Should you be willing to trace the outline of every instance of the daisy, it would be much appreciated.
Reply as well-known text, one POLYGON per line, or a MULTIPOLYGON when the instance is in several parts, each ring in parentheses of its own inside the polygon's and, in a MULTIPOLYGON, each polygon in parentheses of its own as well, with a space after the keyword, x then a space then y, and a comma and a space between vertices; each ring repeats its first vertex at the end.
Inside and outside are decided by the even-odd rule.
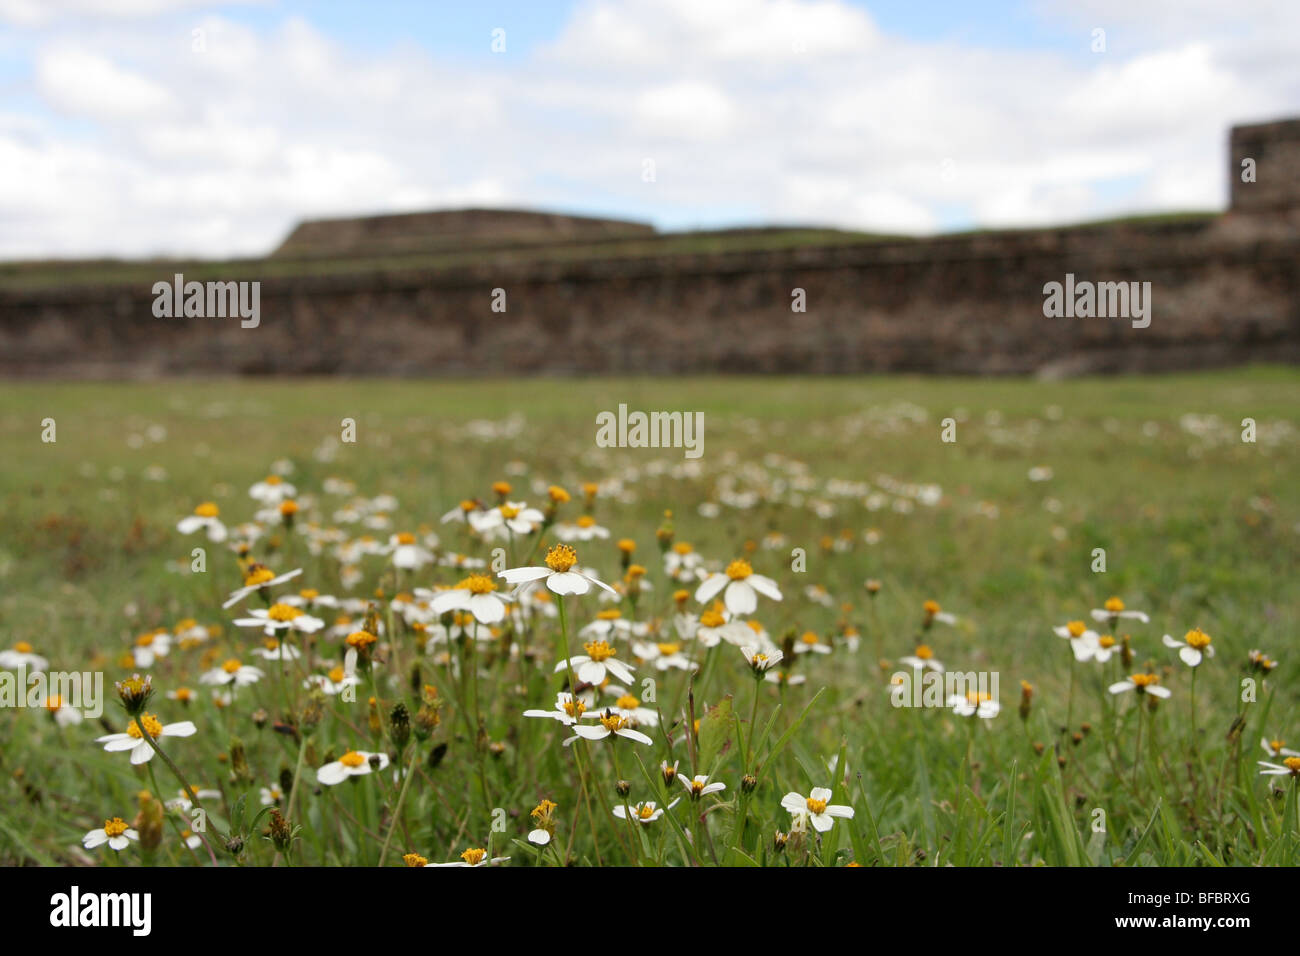
POLYGON ((699 577, 704 573, 702 556, 695 552, 691 544, 684 542, 676 542, 663 556, 664 573, 673 580, 680 580, 699 577))
POLYGON ((263 806, 277 805, 282 802, 284 798, 284 794, 278 783, 273 783, 268 787, 261 787, 259 797, 260 801, 263 806))
POLYGON ((775 601, 782 601, 782 595, 775 582, 767 577, 755 574, 750 563, 743 559, 735 559, 728 565, 723 573, 713 573, 696 589, 695 598, 697 602, 706 603, 722 591, 726 608, 734 615, 752 614, 757 606, 757 595, 761 594, 775 601))
POLYGON ((928 645, 922 644, 917 646, 913 655, 901 657, 900 662, 909 666, 916 670, 932 670, 938 673, 944 673, 944 667, 941 662, 934 658, 932 649, 928 645))
POLYGON ((821 642, 819 637, 814 631, 805 631, 794 645, 794 651, 796 655, 809 653, 826 654, 832 653, 832 647, 827 643, 821 642))
POLYGON ((503 571, 498 575, 511 584, 524 585, 544 578, 548 589, 558 595, 574 594, 579 595, 586 594, 593 584, 611 593, 617 593, 608 585, 592 576, 572 570, 577 563, 577 552, 567 544, 559 544, 550 548, 545 559, 545 567, 524 567, 503 571))
POLYGON ((675 620, 675 626, 679 635, 686 639, 694 639, 707 648, 715 647, 724 640, 739 647, 752 642, 755 633, 743 623, 738 621, 728 621, 726 615, 718 610, 711 608, 701 612, 698 617, 687 614, 678 615, 675 620))
POLYGON ((472 528, 487 540, 506 538, 512 533, 518 535, 529 535, 546 520, 544 516, 538 509, 528 507, 524 502, 506 502, 487 511, 469 513, 468 520, 472 528))
POLYGON ((1215 650, 1211 645, 1211 637, 1198 627, 1187 632, 1183 641, 1179 641, 1167 634, 1163 636, 1162 641, 1165 646, 1172 648, 1180 648, 1179 656, 1189 667, 1197 667, 1202 661, 1205 656, 1211 657, 1215 656, 1215 650))
POLYGON ((1275 739, 1261 738, 1261 745, 1267 754, 1273 757, 1281 757, 1285 756, 1300 757, 1300 751, 1290 749, 1285 746, 1285 741, 1275 739))
POLYGON ((990 720, 997 716, 1000 710, 999 702, 986 693, 970 692, 964 695, 949 695, 946 705, 951 708, 957 716, 965 717, 976 716, 982 719, 990 720))
POLYGON ((277 602, 264 609, 260 608, 249 611, 249 617, 236 619, 233 624, 243 627, 263 627, 263 633, 269 636, 280 630, 292 630, 310 634, 324 627, 325 623, 322 619, 307 614, 299 608, 283 602, 277 602))
POLYGON ((1053 631, 1057 636, 1070 641, 1070 646, 1077 661, 1086 661, 1095 658, 1100 636, 1095 632, 1087 628, 1084 622, 1076 620, 1062 626, 1054 627, 1053 631))
POLYGON ((1110 621, 1112 628, 1118 619, 1135 619, 1143 623, 1149 623, 1149 616, 1144 612, 1125 609, 1125 604, 1120 598, 1112 596, 1106 600, 1103 608, 1091 610, 1091 616, 1098 621, 1110 621))
POLYGON ((267 661, 294 660, 300 659, 303 653, 296 648, 275 638, 268 637, 264 641, 264 647, 254 648, 250 653, 260 657, 267 661))
POLYGON ((768 651, 752 646, 740 646, 740 651, 756 676, 762 676, 772 667, 782 661, 783 655, 781 651, 768 651))
POLYGON ((209 540, 216 543, 226 540, 228 532, 225 526, 219 519, 219 508, 214 502, 204 502, 196 507, 193 514, 181 519, 176 526, 178 532, 187 535, 201 529, 206 529, 209 540))
MULTIPOLYGON (((620 819, 627 819, 630 815, 632 819, 643 825, 657 821, 663 814, 665 808, 661 808, 653 801, 637 802, 632 806, 617 805, 612 808, 612 814, 620 819)), ((680 802, 680 798, 672 801, 666 809, 671 809, 680 802)))
POLYGON ((1158 684, 1159 678, 1156 674, 1134 674, 1117 683, 1112 684, 1108 689, 1111 694, 1117 694, 1135 690, 1140 694, 1147 694, 1161 698, 1167 698, 1171 696, 1171 692, 1158 684))
POLYGON ((244 665, 236 658, 229 658, 221 665, 206 672, 200 676, 200 683, 219 685, 233 684, 236 688, 245 686, 255 683, 264 676, 264 672, 259 668, 249 665, 244 665))
POLYGON ((547 846, 552 840, 555 826, 553 815, 558 805, 549 799, 543 799, 530 813, 536 824, 535 828, 528 833, 527 838, 530 843, 539 846, 547 846))
POLYGON ((261 481, 256 483, 249 488, 249 495, 255 500, 265 505, 272 506, 278 506, 281 501, 295 497, 297 492, 294 486, 286 482, 279 475, 271 475, 261 481))
POLYGON ((605 714, 599 718, 599 726, 576 724, 572 726, 576 736, 568 738, 563 742, 566 747, 579 738, 595 741, 612 736, 622 737, 647 745, 654 743, 650 737, 630 728, 630 721, 618 714, 606 710, 605 714))
POLYGON ((254 563, 249 565, 244 580, 244 586, 232 592, 226 602, 222 604, 223 609, 228 608, 239 602, 252 593, 278 585, 294 578, 303 573, 301 568, 277 576, 268 568, 263 565, 254 563))
POLYGON ((1281 765, 1265 761, 1258 761, 1259 765, 1264 768, 1260 771, 1260 775, 1289 775, 1300 780, 1300 756, 1290 756, 1285 759, 1281 765))
POLYGON ((425 866, 429 867, 478 867, 497 864, 508 861, 510 857, 487 858, 486 850, 479 848, 471 848, 461 853, 461 860, 447 863, 430 863, 425 866))
POLYGON ((957 624, 957 617, 950 613, 942 611, 941 607, 937 601, 931 600, 926 600, 923 605, 923 628, 929 628, 933 622, 941 623, 952 626, 957 624))
POLYGON ((687 791, 689 797, 693 800, 697 800, 706 795, 726 789, 726 784, 721 782, 709 783, 708 775, 699 774, 689 779, 682 774, 675 778, 681 782, 687 791))
POLYGON ((656 670, 663 671, 671 669, 694 670, 696 666, 685 654, 681 653, 681 645, 677 643, 660 643, 636 642, 632 644, 632 652, 648 664, 653 664, 656 670))
POLYGON ((643 725, 653 727, 658 725, 658 714, 655 710, 641 706, 640 700, 624 688, 611 684, 606 689, 612 694, 617 695, 610 709, 626 719, 634 726, 639 726, 643 725))
POLYGON ((456 506, 441 516, 441 523, 455 522, 466 523, 469 515, 479 510, 480 506, 479 502, 469 499, 464 499, 456 506))
POLYGON ((222 795, 220 790, 195 788, 188 791, 183 788, 177 790, 178 796, 166 802, 167 809, 178 809, 187 812, 193 807, 193 800, 196 796, 200 801, 220 799, 222 795))
POLYGON ((103 827, 87 832, 83 838, 83 846, 87 849, 92 849, 107 843, 112 850, 120 851, 128 846, 131 840, 139 841, 139 834, 135 829, 131 828, 119 817, 115 817, 110 820, 106 820, 103 827))
POLYGON ((805 816, 817 832, 822 833, 831 829, 835 818, 853 819, 854 811, 851 806, 829 804, 832 794, 832 788, 813 788, 807 798, 795 792, 789 792, 782 798, 781 805, 798 819, 805 816))
POLYGON ((583 645, 588 654, 574 656, 558 663, 554 669, 554 674, 572 669, 580 681, 598 686, 606 679, 607 673, 627 684, 634 683, 632 668, 616 659, 617 651, 604 640, 588 642, 583 645))
POLYGON ((391 555, 392 564, 396 568, 404 570, 418 570, 434 561, 434 556, 431 551, 417 543, 415 535, 407 532, 403 532, 390 536, 387 552, 391 555))
POLYGON ((481 623, 490 625, 502 621, 506 615, 506 603, 511 597, 496 594, 496 584, 487 574, 475 573, 465 578, 452 589, 436 593, 429 602, 430 610, 439 616, 450 611, 466 611, 481 623))
POLYGON ((634 622, 624 619, 618 608, 599 611, 596 618, 579 631, 579 637, 591 637, 608 640, 611 636, 634 637, 642 637, 649 633, 649 626, 643 622, 634 622))
MULTIPOLYGON (((103 744, 104 751, 111 752, 130 751, 130 764, 137 765, 146 763, 152 759, 155 751, 143 737, 137 722, 133 718, 126 732, 106 735, 96 738, 96 742, 103 744)), ((150 736, 156 741, 166 737, 187 737, 197 733, 194 722, 185 721, 164 725, 152 714, 142 713, 138 718, 150 736)))
POLYGON ((326 675, 310 675, 304 681, 303 686, 307 688, 318 688, 324 695, 333 696, 342 692, 346 687, 359 685, 360 681, 353 673, 349 673, 344 665, 339 665, 332 668, 326 675))
POLYGON ((523 716, 535 718, 548 718, 557 720, 567 726, 574 725, 584 714, 587 709, 587 705, 580 697, 576 699, 569 693, 562 692, 558 694, 553 710, 530 709, 523 712, 523 716))
POLYGON ((350 777, 366 775, 372 773, 372 762, 375 769, 382 771, 388 766, 389 760, 387 753, 376 753, 349 750, 337 760, 320 767, 316 772, 317 781, 322 784, 331 786, 342 782, 350 777))
POLYGON ((325 595, 314 589, 301 589, 298 594, 286 596, 280 599, 282 603, 296 607, 314 609, 318 607, 325 608, 337 608, 340 602, 338 598, 332 595, 325 595))
POLYGON ((562 541, 590 541, 597 538, 606 539, 611 535, 608 529, 598 525, 590 515, 583 515, 571 524, 567 523, 558 525, 554 529, 556 536, 562 541))
POLYGON ((83 719, 81 712, 65 703, 61 695, 55 694, 47 697, 44 704, 45 709, 53 716, 56 723, 59 727, 65 727, 81 723, 83 719))
POLYGON ((1113 655, 1121 650, 1121 646, 1112 635, 1103 635, 1097 638, 1096 644, 1091 647, 1090 651, 1092 659, 1100 663, 1106 663, 1113 655))
POLYGON ((47 659, 34 653, 32 645, 25 641, 18 641, 10 650, 0 651, 0 668, 11 670, 23 669, 29 671, 44 671, 48 666, 47 659))

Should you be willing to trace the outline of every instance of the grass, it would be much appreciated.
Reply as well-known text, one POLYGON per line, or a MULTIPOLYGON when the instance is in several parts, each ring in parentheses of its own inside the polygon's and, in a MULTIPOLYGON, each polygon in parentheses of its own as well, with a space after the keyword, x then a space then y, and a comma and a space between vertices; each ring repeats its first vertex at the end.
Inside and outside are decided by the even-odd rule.
MULTIPOLYGON (((161 744, 189 783, 220 792, 205 802, 214 857, 223 862, 395 865, 406 852, 445 862, 472 846, 520 864, 578 863, 1227 865, 1300 863, 1294 781, 1257 775, 1261 736, 1300 741, 1293 639, 1300 621, 1297 568, 1300 375, 1293 369, 1258 370, 1050 383, 903 378, 466 382, 215 382, 4 385, 0 429, 0 623, 9 644, 26 641, 57 670, 103 670, 110 684, 136 671, 152 674, 162 721, 193 720, 199 733, 161 744), (761 598, 755 616, 777 644, 812 631, 833 653, 797 655, 790 685, 755 684, 736 648, 684 646, 704 666, 694 679, 642 663, 636 678, 652 677, 664 726, 646 729, 653 744, 603 740, 562 748, 560 724, 519 715, 554 704, 562 634, 554 618, 433 656, 387 601, 398 590, 456 583, 463 573, 440 567, 398 577, 383 555, 360 558, 361 582, 346 591, 338 559, 310 553, 304 526, 339 526, 351 540, 367 532, 335 514, 353 497, 323 491, 327 476, 355 482, 357 496, 392 495, 389 531, 438 532, 444 549, 490 559, 491 547, 438 520, 466 496, 493 502, 492 481, 513 482, 512 499, 545 505, 533 481, 569 488, 560 521, 583 514, 582 482, 603 483, 590 512, 612 537, 577 545, 583 565, 619 581, 618 537, 633 538, 653 589, 622 612, 672 631, 672 592, 654 538, 669 508, 676 537, 718 566, 744 554, 784 592, 780 604, 761 598), (246 492, 278 461, 291 462, 302 508, 292 534, 273 527, 250 552, 279 571, 304 566, 301 584, 343 596, 372 597, 385 633, 356 703, 312 700, 294 669, 321 673, 343 660, 342 636, 326 638, 285 672, 248 656, 260 639, 219 604, 240 581, 234 553, 174 527, 202 501, 214 501, 232 528, 259 509, 246 492), (887 683, 921 642, 952 670, 998 674, 1002 711, 991 722, 957 716, 951 709, 891 707, 887 683), (621 403, 640 410, 702 410, 705 454, 693 463, 678 450, 596 448, 594 416, 621 403), (1087 616, 1111 594, 1152 615, 1150 624, 1127 622, 1135 659, 1078 663, 1051 628, 1087 616), (615 818, 616 778, 630 782, 629 800, 667 802, 658 767, 665 758, 727 783, 727 789, 639 827, 615 818), (833 801, 856 811, 822 837, 795 834, 778 852, 772 835, 792 830, 781 796, 834 784, 833 801), (215 628, 210 640, 141 668, 126 660, 139 636, 185 618, 215 628), (265 667, 266 677, 219 709, 197 677, 231 656, 265 667), (313 771, 351 748, 388 754, 388 770, 336 786, 318 786, 313 771), (1148 666, 1173 695, 1151 712, 1105 687, 1148 666), (1217 652, 1193 673, 1160 639, 1199 627, 1217 652), (258 793, 283 778, 278 810, 298 832, 285 853, 263 837, 271 819, 258 793), (440 720, 428 739, 392 737, 395 704, 440 720), (554 800, 555 840, 545 852, 524 840, 540 800, 554 800), (1246 666, 1255 648, 1281 660, 1264 685, 1246 666), (956 626, 923 623, 927 598, 959 617, 956 626), (184 684, 199 695, 186 707, 161 695, 184 684), (1027 718, 1018 715, 1021 679, 1034 685, 1027 718), (186 574, 198 546, 207 547, 207 572, 186 574), (342 419, 356 421, 356 443, 339 442, 342 419), (1242 419, 1255 420, 1258 441, 1241 441, 1242 419), (41 442, 42 420, 54 419, 57 442, 41 442), (955 420, 956 442, 940 441, 947 417, 955 420), (1254 678, 1254 702, 1242 703, 1243 678, 1254 678), (244 836, 238 856, 223 847, 232 833, 244 836), (1096 548, 1105 549, 1106 573, 1093 572, 1096 548), (830 607, 805 590, 824 587, 830 607)), ((137 769, 93 740, 128 723, 112 703, 99 720, 63 727, 39 710, 1 709, 0 863, 211 863, 206 849, 187 850, 174 831, 192 819, 172 810, 161 833, 138 791, 171 799, 180 785, 159 759, 137 769), (121 852, 80 847, 85 832, 138 812, 143 842, 121 852)), ((605 607, 591 595, 567 599, 568 639, 605 607)), ((544 554, 531 538, 510 543, 509 567, 544 554)))

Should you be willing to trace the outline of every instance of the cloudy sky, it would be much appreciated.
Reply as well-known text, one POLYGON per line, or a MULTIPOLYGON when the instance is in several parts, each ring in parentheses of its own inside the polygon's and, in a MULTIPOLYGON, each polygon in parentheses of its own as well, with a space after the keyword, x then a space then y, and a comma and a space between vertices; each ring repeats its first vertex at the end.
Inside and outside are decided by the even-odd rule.
POLYGON ((668 229, 751 224, 818 224, 911 233, 1087 220, 1131 212, 1221 208, 1227 202, 1226 136, 1229 125, 1300 114, 1300 2, 1293 0, 623 0, 429 2, 300 0, 0 0, 0 258, 101 255, 256 255, 271 249, 301 218, 472 205, 515 206, 634 218, 668 229))

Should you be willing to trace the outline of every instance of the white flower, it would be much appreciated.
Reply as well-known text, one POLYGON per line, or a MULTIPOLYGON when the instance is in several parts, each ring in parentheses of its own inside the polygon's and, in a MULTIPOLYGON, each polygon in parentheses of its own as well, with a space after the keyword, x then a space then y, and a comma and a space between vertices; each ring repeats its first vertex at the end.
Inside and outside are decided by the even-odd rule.
POLYGON ((804 632, 794 646, 795 655, 810 653, 827 654, 833 653, 830 645, 822 642, 816 633, 810 630, 804 632))
POLYGON ((704 580, 695 593, 695 600, 705 604, 725 589, 723 597, 728 611, 734 615, 751 614, 757 608, 757 595, 761 594, 775 601, 782 601, 782 594, 772 579, 754 573, 751 564, 742 558, 731 562, 723 573, 714 573, 704 580))
POLYGON ((255 683, 264 676, 263 670, 250 665, 243 665, 237 658, 230 658, 221 665, 206 672, 200 676, 200 683, 215 685, 234 684, 235 687, 242 687, 255 683))
POLYGON ((1275 739, 1271 740, 1266 737, 1261 739, 1261 746, 1268 755, 1275 757, 1282 757, 1287 756, 1296 757, 1300 757, 1300 752, 1286 747, 1284 741, 1275 739))
POLYGON ((676 643, 664 643, 634 642, 631 649, 636 656, 660 671, 665 671, 670 669, 693 670, 696 666, 685 654, 681 653, 680 645, 676 643))
POLYGON ((588 642, 584 645, 587 655, 577 655, 559 662, 554 669, 555 674, 572 668, 579 681, 598 686, 605 680, 607 673, 626 684, 634 683, 633 669, 615 658, 617 651, 604 640, 588 642))
POLYGON ((1086 661, 1096 657, 1099 646, 1099 634, 1087 628, 1084 622, 1075 620, 1061 626, 1053 627, 1053 632, 1059 637, 1069 640, 1071 649, 1077 661, 1086 661))
POLYGON ((552 547, 545 558, 546 566, 523 567, 504 571, 498 575, 511 584, 524 585, 544 578, 547 588, 558 595, 574 594, 579 595, 586 594, 593 584, 611 593, 618 594, 612 587, 587 574, 572 570, 577 563, 577 555, 573 548, 563 543, 552 547))
POLYGON ((278 804, 284 799, 284 795, 278 783, 273 783, 268 787, 264 787, 260 788, 259 798, 262 805, 267 806, 278 804))
POLYGON ((1117 597, 1111 597, 1105 603, 1103 608, 1091 610, 1091 616, 1098 621, 1115 621, 1119 619, 1135 619, 1143 623, 1149 623, 1149 616, 1144 612, 1125 609, 1124 602, 1117 597))
POLYGON ((301 568, 277 576, 264 566, 255 564, 249 567, 244 580, 244 586, 233 591, 222 607, 229 608, 251 594, 263 588, 269 588, 293 579, 302 573, 301 568))
MULTIPOLYGON (((108 752, 130 751, 130 764, 137 765, 146 763, 154 757, 154 749, 143 737, 134 717, 125 732, 106 735, 96 738, 96 742, 103 744, 104 750, 108 752)), ((164 725, 152 714, 142 714, 139 719, 144 725, 145 729, 155 741, 168 737, 187 737, 196 733, 196 727, 193 722, 185 721, 164 725)))
POLYGON ((614 684, 610 684, 605 687, 607 692, 615 696, 615 700, 609 709, 625 718, 634 726, 643 725, 653 727, 658 725, 658 714, 655 710, 641 706, 640 700, 631 694, 629 690, 614 684))
POLYGON ((969 692, 964 695, 949 695, 946 705, 951 708, 957 716, 965 717, 976 716, 982 719, 990 720, 997 716, 1000 710, 1000 703, 985 693, 969 692))
POLYGON ((597 618, 579 630, 579 637, 592 637, 607 639, 611 637, 643 637, 649 633, 649 626, 644 622, 635 622, 624 619, 618 609, 600 611, 597 618))
POLYGON ((829 788, 813 788, 807 798, 795 792, 789 792, 782 798, 781 805, 797 819, 805 815, 815 830, 820 833, 830 830, 836 818, 853 819, 854 811, 851 806, 829 804, 833 791, 829 788))
POLYGON ((277 505, 283 500, 295 497, 296 489, 293 485, 286 482, 278 475, 272 475, 250 487, 249 492, 250 497, 265 505, 272 506, 277 505))
POLYGON ((524 502, 507 502, 484 511, 476 511, 468 513, 468 521, 472 528, 487 540, 508 537, 509 533, 520 535, 530 535, 545 519, 543 513, 536 509, 528 507, 524 502))
POLYGON ((1260 775, 1289 775, 1300 779, 1300 756, 1292 756, 1287 758, 1282 765, 1266 761, 1258 761, 1259 765, 1264 768, 1260 771, 1260 775))
POLYGON ((317 781, 324 785, 335 785, 353 776, 367 775, 372 772, 372 761, 377 762, 375 769, 382 771, 387 767, 389 760, 387 753, 374 753, 363 751, 348 751, 337 760, 321 767, 316 771, 317 781))
POLYGON ((506 615, 506 602, 511 598, 496 593, 496 584, 488 575, 476 573, 468 576, 453 588, 438 592, 417 592, 417 596, 430 595, 429 601, 430 611, 439 616, 450 611, 466 611, 480 623, 490 625, 502 621, 506 615))
POLYGON ((164 631, 147 632, 137 638, 132 650, 132 654, 135 667, 146 668, 152 667, 157 658, 166 656, 171 647, 171 636, 164 631))
POLYGON ((167 809, 178 809, 188 812, 193 806, 193 800, 196 795, 199 800, 216 800, 222 798, 219 790, 195 788, 192 793, 182 788, 177 790, 178 796, 166 802, 167 809))
POLYGON ((756 634, 746 623, 738 621, 728 621, 726 615, 716 610, 708 609, 701 612, 697 619, 694 615, 684 614, 677 615, 674 622, 678 634, 684 639, 693 639, 698 641, 702 647, 711 648, 724 641, 737 646, 744 646, 753 642, 756 634))
POLYGON ((572 726, 576 735, 563 741, 564 746, 568 746, 574 741, 580 738, 595 741, 603 739, 612 735, 626 738, 642 744, 653 744, 652 739, 648 736, 630 728, 629 721, 622 716, 607 710, 604 715, 599 717, 599 726, 576 724, 572 726))
POLYGON ((34 653, 31 645, 24 641, 18 641, 11 650, 0 651, 0 668, 8 670, 24 669, 32 672, 45 670, 48 666, 47 659, 34 653))
POLYGON ((1183 641, 1179 641, 1167 634, 1163 636, 1162 641, 1165 646, 1171 648, 1180 648, 1179 657, 1190 667, 1197 667, 1206 656, 1211 657, 1215 656, 1215 651, 1211 644, 1211 637, 1199 628, 1194 628, 1186 634, 1183 641))
POLYGON ((425 867, 478 867, 497 864, 508 861, 511 857, 504 857, 488 858, 485 850, 476 848, 464 851, 461 855, 462 860, 445 863, 428 863, 425 867))
POLYGON ((302 652, 293 646, 274 638, 266 638, 263 647, 252 649, 251 653, 268 661, 291 660, 301 659, 302 652))
POLYGON ((228 532, 225 526, 219 519, 219 509, 213 502, 205 502, 196 507, 194 513, 180 520, 177 525, 177 532, 187 535, 201 529, 206 529, 209 540, 216 543, 226 540, 228 532))
POLYGON ((347 687, 359 685, 360 681, 355 675, 354 671, 355 663, 355 651, 350 651, 348 657, 353 669, 349 669, 348 665, 335 666, 326 675, 309 675, 304 681, 303 686, 308 688, 315 687, 321 690, 323 694, 330 696, 336 695, 347 687))
POLYGON ((1167 698, 1171 696, 1170 690, 1158 684, 1159 676, 1152 674, 1135 674, 1111 685, 1108 689, 1111 694, 1117 694, 1135 690, 1142 694, 1148 694, 1160 698, 1167 698))
POLYGON ((135 829, 131 828, 120 818, 116 817, 110 820, 106 820, 103 827, 87 832, 83 838, 83 846, 87 849, 92 849, 107 843, 112 850, 120 851, 128 846, 130 841, 139 839, 138 833, 135 829))
POLYGON ((928 645, 923 644, 917 646, 914 655, 900 657, 900 662, 907 665, 915 670, 932 670, 938 673, 944 673, 944 667, 942 663, 933 657, 933 652, 928 645))
MULTIPOLYGON (((643 825, 656 821, 664 814, 664 808, 659 808, 654 801, 646 801, 637 803, 629 807, 624 805, 617 805, 612 808, 612 814, 620 819, 628 819, 629 813, 632 819, 643 825)), ((666 809, 671 809, 680 802, 680 798, 673 800, 666 809)))
POLYGON ((740 651, 753 671, 757 675, 763 674, 782 660, 784 654, 778 650, 766 650, 750 645, 739 647, 740 651))
POLYGON ((576 522, 557 525, 554 530, 557 538, 564 542, 575 541, 588 541, 598 538, 607 539, 610 533, 607 529, 595 523, 594 519, 587 515, 578 518, 576 522))
POLYGON ((726 784, 721 782, 709 783, 709 775, 699 774, 689 779, 682 774, 675 777, 683 785, 692 799, 698 799, 703 796, 726 789, 726 784))
POLYGON ((575 701, 574 697, 568 693, 562 692, 558 694, 553 710, 530 709, 523 712, 523 716, 533 718, 548 718, 557 720, 569 727, 574 724, 584 715, 588 705, 580 698, 575 701))
POLYGON ((391 554, 391 559, 394 567, 404 570, 418 570, 434 561, 434 556, 431 551, 421 546, 413 534, 404 532, 390 536, 389 544, 386 550, 391 554))
POLYGON ((323 628, 325 622, 321 619, 307 614, 299 608, 285 602, 278 602, 265 609, 258 608, 250 611, 248 617, 235 619, 233 624, 243 627, 261 627, 265 635, 272 635, 281 630, 293 630, 309 634, 323 628))

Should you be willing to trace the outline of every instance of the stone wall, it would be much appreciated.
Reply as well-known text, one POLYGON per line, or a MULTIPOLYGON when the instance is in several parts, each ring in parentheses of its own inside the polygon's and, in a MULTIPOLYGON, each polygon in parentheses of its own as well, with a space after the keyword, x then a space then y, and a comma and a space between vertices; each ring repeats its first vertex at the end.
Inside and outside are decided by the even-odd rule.
MULTIPOLYGON (((0 375, 124 378, 165 375, 302 374, 425 376, 740 372, 843 373, 898 371, 971 374, 1068 374, 1201 368, 1253 361, 1300 362, 1300 225, 1287 213, 1286 193, 1272 192, 1264 210, 1234 190, 1234 208, 1220 217, 811 246, 757 252, 510 261, 486 256, 471 267, 316 272, 262 280, 260 327, 244 330, 236 318, 154 318, 148 283, 83 285, 0 291, 0 375), (1149 328, 1134 328, 1126 318, 1045 318, 1043 286, 1068 274, 1080 281, 1151 282, 1153 304, 1149 328), (793 289, 805 290, 807 312, 791 311, 793 289), (492 312, 493 289, 505 290, 506 312, 492 312)), ((1271 124, 1269 135, 1232 139, 1255 144, 1263 171, 1300 139, 1300 123, 1271 124)), ((232 280, 259 280, 256 262, 224 276, 232 280)))

